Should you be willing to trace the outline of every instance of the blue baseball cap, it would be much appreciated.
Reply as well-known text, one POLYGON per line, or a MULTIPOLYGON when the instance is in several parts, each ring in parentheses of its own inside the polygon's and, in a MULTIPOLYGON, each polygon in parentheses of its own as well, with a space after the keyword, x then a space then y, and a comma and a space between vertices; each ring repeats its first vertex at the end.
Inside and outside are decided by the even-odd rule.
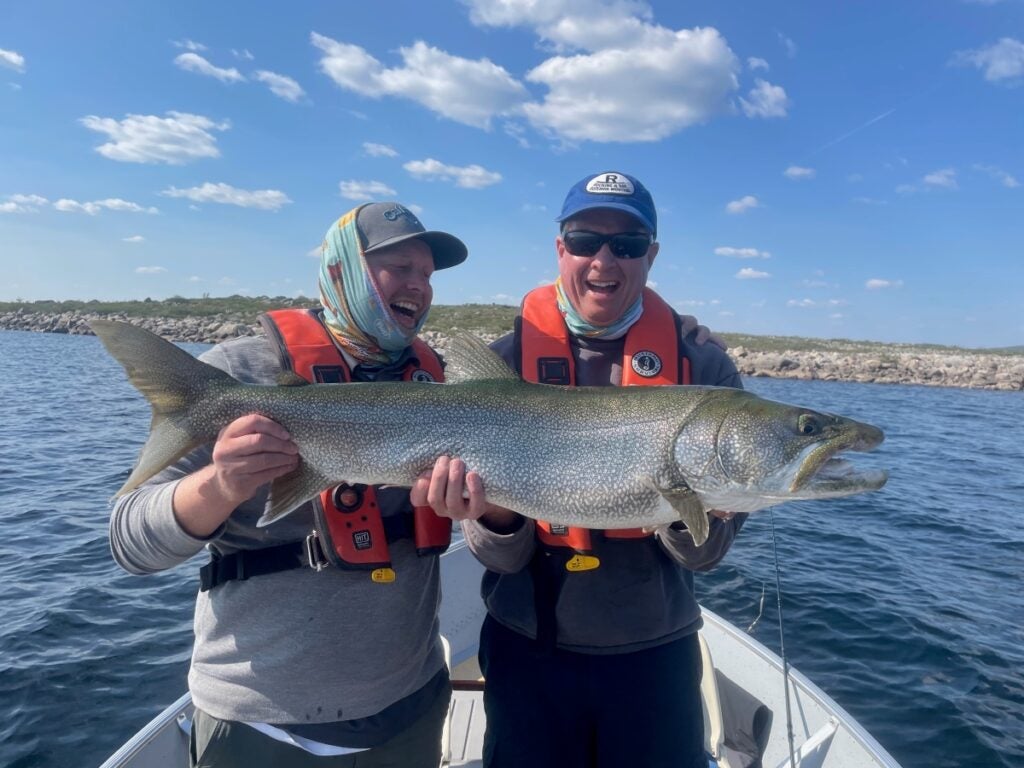
POLYGON ((631 175, 619 172, 610 171, 586 177, 574 185, 566 196, 560 216, 556 220, 560 223, 586 210, 604 208, 624 211, 637 219, 656 236, 657 232, 657 216, 655 206, 651 195, 641 182, 631 175))

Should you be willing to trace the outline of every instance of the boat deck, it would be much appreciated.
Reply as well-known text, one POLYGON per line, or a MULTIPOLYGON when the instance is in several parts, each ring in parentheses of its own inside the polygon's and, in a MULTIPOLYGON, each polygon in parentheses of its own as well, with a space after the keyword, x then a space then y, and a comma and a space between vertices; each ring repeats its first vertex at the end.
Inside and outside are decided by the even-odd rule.
POLYGON ((482 690, 454 690, 443 746, 444 751, 442 765, 479 768, 482 766, 482 756, 485 722, 482 690))

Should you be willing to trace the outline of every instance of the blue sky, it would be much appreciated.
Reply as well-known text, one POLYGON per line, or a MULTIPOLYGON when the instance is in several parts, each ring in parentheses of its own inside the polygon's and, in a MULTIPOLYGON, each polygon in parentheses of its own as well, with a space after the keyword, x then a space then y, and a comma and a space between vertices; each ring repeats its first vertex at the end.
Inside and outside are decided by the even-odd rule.
POLYGON ((396 199, 414 208, 428 227, 452 231, 470 246, 467 264, 435 276, 436 303, 517 302, 524 292, 555 277, 554 220, 567 188, 585 175, 606 171, 632 172, 651 189, 659 209, 661 250, 650 280, 674 306, 723 331, 989 346, 1024 344, 1024 2, 1020 0, 864 0, 860 2, 662 2, 575 0, 454 0, 432 3, 51 2, 5 3, 0 15, 0 300, 164 298, 173 295, 315 295, 316 250, 329 224, 348 209, 367 200, 396 199))

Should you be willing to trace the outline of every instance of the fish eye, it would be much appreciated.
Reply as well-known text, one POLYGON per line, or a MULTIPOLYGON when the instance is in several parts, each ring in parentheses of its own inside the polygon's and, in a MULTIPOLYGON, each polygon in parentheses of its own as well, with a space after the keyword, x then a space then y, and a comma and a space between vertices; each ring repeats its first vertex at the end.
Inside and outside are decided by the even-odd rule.
POLYGON ((818 434, 821 430, 821 426, 817 418, 813 414, 806 413, 799 415, 798 424, 798 431, 803 435, 813 435, 818 434))

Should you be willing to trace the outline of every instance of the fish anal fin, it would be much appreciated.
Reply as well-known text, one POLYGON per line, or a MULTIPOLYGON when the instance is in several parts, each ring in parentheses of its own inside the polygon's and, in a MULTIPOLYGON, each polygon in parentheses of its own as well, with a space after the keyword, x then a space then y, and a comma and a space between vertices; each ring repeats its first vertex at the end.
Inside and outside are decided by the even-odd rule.
POLYGON ((707 512, 697 493, 684 484, 667 489, 661 489, 660 493, 678 514, 680 519, 686 526, 693 539, 696 546, 702 546, 708 539, 710 526, 707 512))
POLYGON ((317 496, 321 491, 331 486, 333 482, 303 460, 296 469, 274 480, 264 513, 257 522, 257 527, 262 527, 281 519, 295 510, 303 504, 317 496))

